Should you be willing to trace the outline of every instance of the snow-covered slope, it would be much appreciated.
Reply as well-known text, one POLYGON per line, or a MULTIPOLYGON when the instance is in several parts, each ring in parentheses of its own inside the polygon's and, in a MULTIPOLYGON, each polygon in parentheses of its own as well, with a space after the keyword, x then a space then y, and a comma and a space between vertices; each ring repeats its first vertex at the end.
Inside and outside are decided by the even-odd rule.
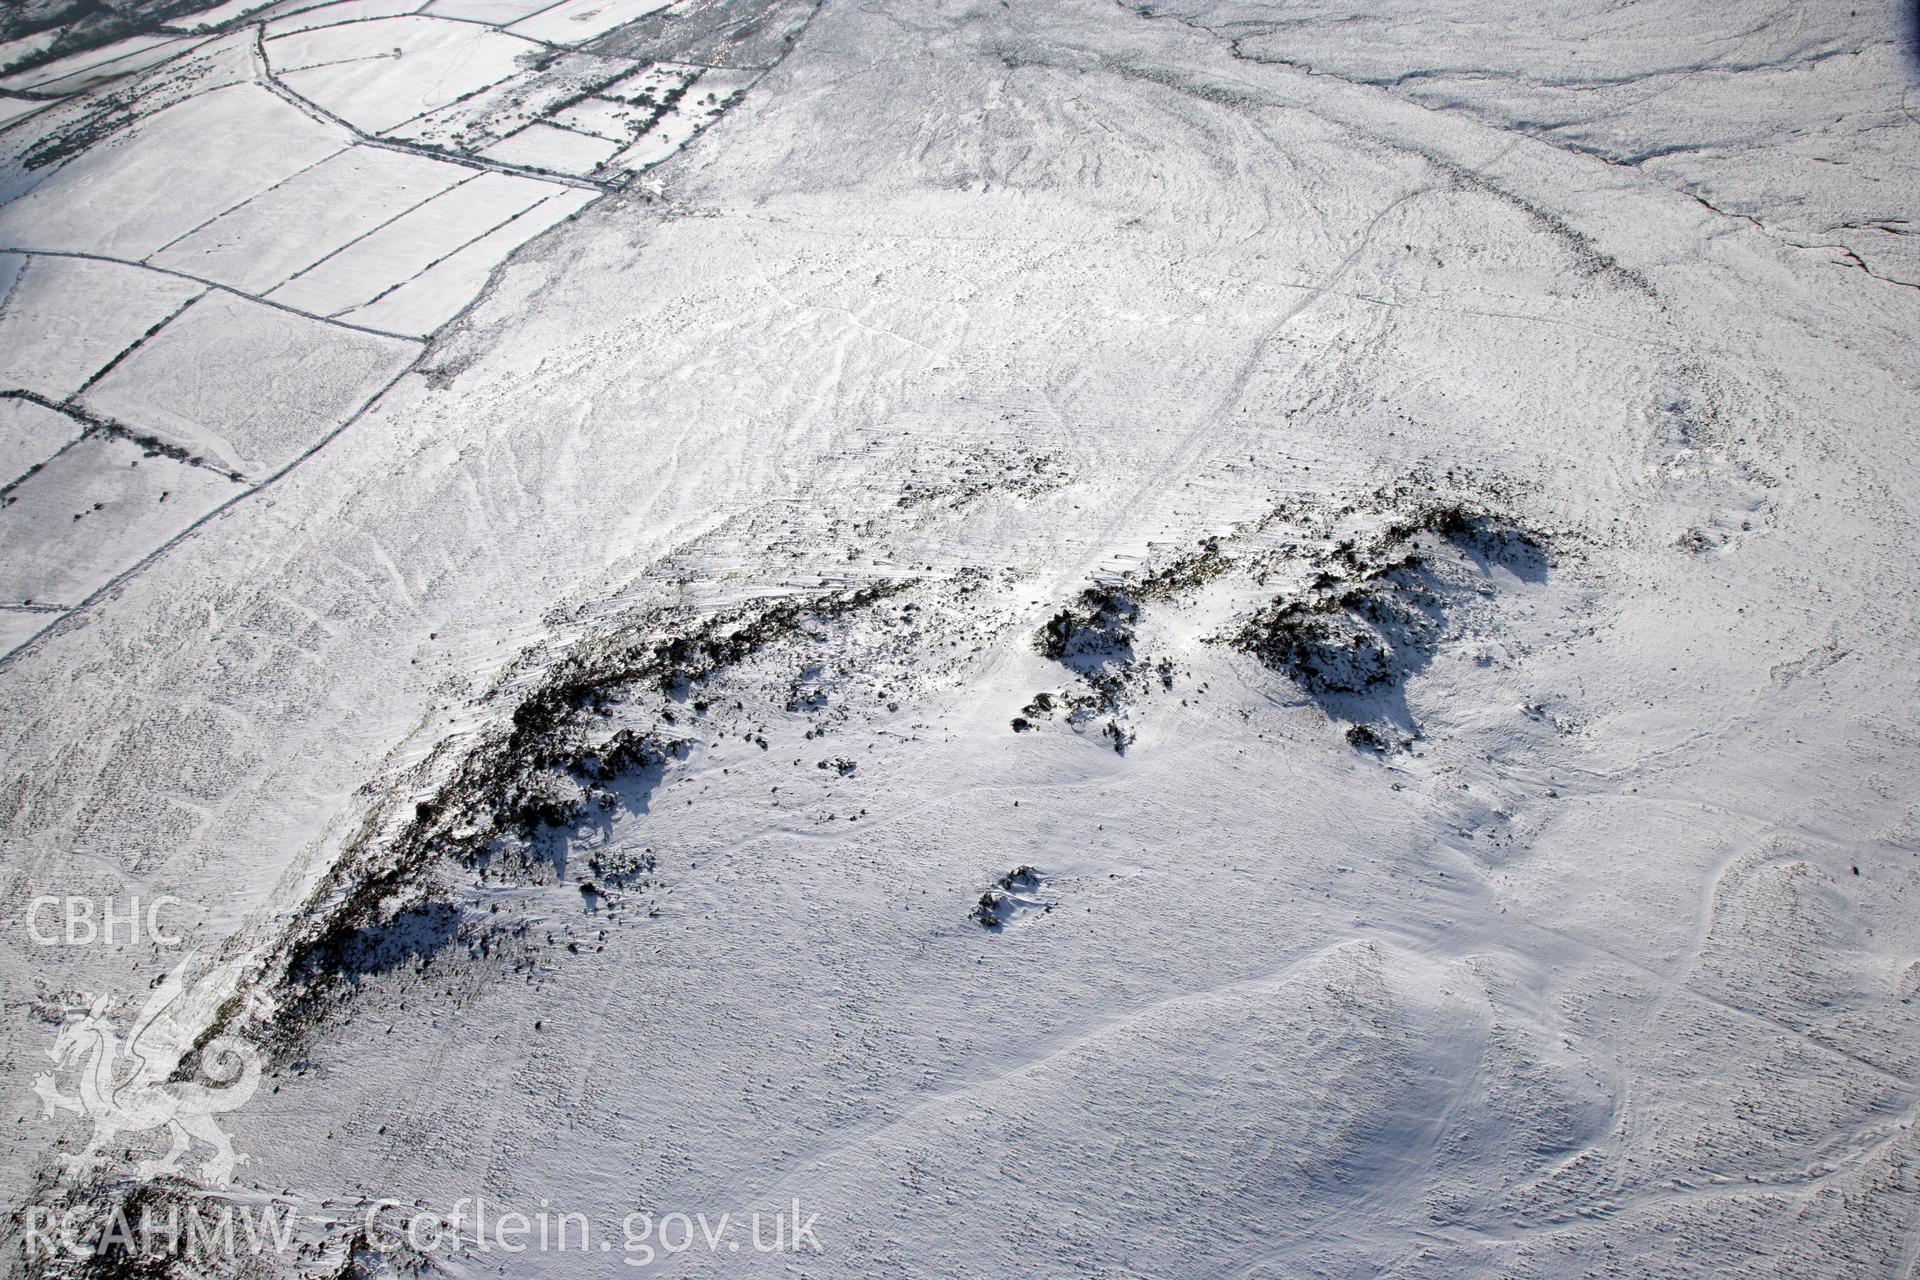
POLYGON ((8 127, 0 375, 8 383, 4 699, 6 1192, 18 1266, 50 1274, 144 1266, 41 1249, 50 1211, 97 1233, 118 1208, 239 1206, 296 1220, 293 1244, 166 1260, 179 1274, 1429 1276, 1912 1276, 1920 1262, 1915 486, 1914 66, 1889 7, 1155 4, 516 4, 440 0, 419 9, 237 5, 16 77, 59 87, 8 127), (80 1061, 47 1057, 89 1008, 95 1021, 145 1029, 141 1096, 216 1071, 215 1035, 258 1055, 261 1084, 216 1123, 249 1162, 232 1169, 132 1118, 81 1159, 109 1102, 42 1108, 80 1061), (26 925, 36 898, 165 896, 182 941, 40 946, 26 925), (580 1216, 590 1236, 513 1249, 498 1234, 508 1214, 580 1216), (812 1219, 803 1248, 761 1253, 746 1223, 812 1219), (95 81, 104 56, 158 62, 95 81))

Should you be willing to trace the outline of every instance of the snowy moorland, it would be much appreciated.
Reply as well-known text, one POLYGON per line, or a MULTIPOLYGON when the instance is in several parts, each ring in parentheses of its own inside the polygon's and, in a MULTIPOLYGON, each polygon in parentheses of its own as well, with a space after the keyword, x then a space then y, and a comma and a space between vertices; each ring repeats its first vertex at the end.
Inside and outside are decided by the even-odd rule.
POLYGON ((0 1174, 7 1273, 29 1276, 1880 1277, 1920 1277, 1920 321, 1920 36, 1895 4, 1274 0, 225 0, 30 1, 0 22, 0 1174))

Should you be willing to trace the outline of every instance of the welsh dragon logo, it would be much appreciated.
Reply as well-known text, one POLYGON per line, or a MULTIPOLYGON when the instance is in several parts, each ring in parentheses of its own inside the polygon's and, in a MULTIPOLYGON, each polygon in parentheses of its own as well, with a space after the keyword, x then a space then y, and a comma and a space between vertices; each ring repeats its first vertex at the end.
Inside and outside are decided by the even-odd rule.
MULTIPOLYGON (((263 1068, 256 1046, 232 1034, 211 1038, 198 1053, 200 1072, 212 1085, 173 1078, 188 1045, 183 1005, 187 1004, 185 974, 195 958, 190 955, 157 986, 122 1041, 108 1017, 112 999, 104 996, 72 1011, 49 1053, 59 1069, 36 1078, 35 1089, 49 1118, 58 1110, 79 1113, 94 1122, 92 1137, 80 1155, 65 1158, 70 1173, 81 1174, 98 1162, 118 1136, 166 1129, 172 1142, 165 1154, 140 1162, 135 1171, 143 1179, 179 1173, 181 1162, 197 1140, 212 1151, 200 1165, 201 1179, 212 1186, 226 1186, 247 1156, 237 1154, 215 1117, 244 1105, 257 1090, 263 1068), (59 1077, 76 1070, 78 1094, 70 1096, 59 1091, 59 1077)), ((249 1008, 250 1017, 271 1012, 258 1002, 249 1008)))

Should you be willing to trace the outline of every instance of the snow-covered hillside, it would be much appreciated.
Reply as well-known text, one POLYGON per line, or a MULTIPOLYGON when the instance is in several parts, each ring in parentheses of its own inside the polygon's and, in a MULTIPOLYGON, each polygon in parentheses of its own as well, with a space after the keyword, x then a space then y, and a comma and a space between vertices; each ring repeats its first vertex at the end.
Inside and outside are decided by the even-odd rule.
POLYGON ((209 11, 134 5, 19 24, 0 52, 0 769, 3 1160, 9 1266, 23 1275, 1828 1276, 1920 1276, 1920 462, 1916 462, 1920 56, 1890 4, 1161 3, 724 0, 233 0, 209 11), (238 1214, 237 1240, 179 1233, 238 1214))

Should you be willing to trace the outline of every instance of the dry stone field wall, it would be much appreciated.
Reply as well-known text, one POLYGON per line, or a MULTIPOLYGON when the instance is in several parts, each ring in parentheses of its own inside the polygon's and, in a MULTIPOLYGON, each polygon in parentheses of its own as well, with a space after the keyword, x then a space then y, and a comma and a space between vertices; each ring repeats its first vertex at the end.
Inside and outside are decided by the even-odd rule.
POLYGON ((266 0, 232 0, 111 43, 36 63, 34 37, 0 45, 0 61, 31 64, 0 79, 0 425, 0 656, 19 647, 188 530, 299 464, 414 365, 428 340, 468 306, 511 252, 609 193, 650 194, 644 177, 738 100, 799 31, 811 8, 781 5, 741 40, 713 29, 712 4, 645 0, 266 0))

